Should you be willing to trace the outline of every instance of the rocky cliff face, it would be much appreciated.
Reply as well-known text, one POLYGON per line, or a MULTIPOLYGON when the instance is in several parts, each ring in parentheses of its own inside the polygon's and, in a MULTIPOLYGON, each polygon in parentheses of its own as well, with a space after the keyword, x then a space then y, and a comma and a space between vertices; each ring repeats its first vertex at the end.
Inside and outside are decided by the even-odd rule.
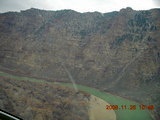
POLYGON ((28 10, 17 13, 12 12, 0 14, 0 62, 1 68, 7 68, 17 73, 26 75, 52 79, 52 80, 68 82, 70 81, 65 68, 69 71, 72 76, 77 83, 95 87, 102 90, 111 91, 122 96, 126 96, 139 101, 147 101, 148 104, 158 100, 157 95, 158 95, 160 86, 160 18, 160 9, 155 9, 144 11, 136 11, 129 8, 123 9, 118 12, 104 13, 104 14, 97 12, 79 13, 71 10, 53 11, 45 11, 32 8, 28 10))

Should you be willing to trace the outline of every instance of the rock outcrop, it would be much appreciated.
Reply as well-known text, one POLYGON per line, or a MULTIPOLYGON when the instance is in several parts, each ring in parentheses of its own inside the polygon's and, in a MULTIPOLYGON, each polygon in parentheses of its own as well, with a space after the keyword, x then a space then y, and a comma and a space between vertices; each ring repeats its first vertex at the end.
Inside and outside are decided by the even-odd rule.
POLYGON ((31 9, 19 12, 11 12, 0 14, 0 61, 1 69, 6 68, 16 73, 43 78, 51 79, 54 81, 58 81, 71 82, 64 67, 69 71, 76 83, 86 85, 97 88, 101 90, 108 91, 142 102, 150 103, 154 103, 158 106, 157 102, 160 91, 160 38, 160 9, 154 9, 143 11, 136 11, 130 8, 123 9, 118 12, 103 13, 95 12, 79 13, 73 10, 47 11, 31 8, 31 9))

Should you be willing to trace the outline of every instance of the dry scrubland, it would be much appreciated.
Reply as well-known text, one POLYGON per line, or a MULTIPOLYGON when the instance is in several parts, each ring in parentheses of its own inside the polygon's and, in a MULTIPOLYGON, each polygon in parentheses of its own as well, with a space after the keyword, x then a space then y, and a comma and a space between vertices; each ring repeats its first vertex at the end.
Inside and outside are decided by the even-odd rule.
POLYGON ((117 12, 104 13, 104 14, 97 12, 79 13, 72 10, 48 11, 31 8, 20 12, 16 12, 0 13, 0 66, 6 68, 19 75, 32 76, 53 81, 66 82, 71 82, 65 69, 66 67, 68 72, 76 82, 76 83, 116 94, 139 102, 143 104, 152 104, 156 107, 153 112, 155 119, 160 120, 160 115, 159 108, 160 102, 160 45, 160 9, 154 9, 142 11, 137 11, 130 8, 122 9, 117 12))
POLYGON ((0 109, 4 110, 18 116, 23 119, 26 120, 32 120, 30 119, 37 120, 85 120, 89 120, 88 109, 88 102, 90 98, 90 95, 86 93, 82 92, 78 92, 78 93, 75 92, 71 89, 64 87, 56 85, 52 85, 41 83, 37 83, 26 81, 21 81, 8 78, 4 77, 0 77, 0 109))

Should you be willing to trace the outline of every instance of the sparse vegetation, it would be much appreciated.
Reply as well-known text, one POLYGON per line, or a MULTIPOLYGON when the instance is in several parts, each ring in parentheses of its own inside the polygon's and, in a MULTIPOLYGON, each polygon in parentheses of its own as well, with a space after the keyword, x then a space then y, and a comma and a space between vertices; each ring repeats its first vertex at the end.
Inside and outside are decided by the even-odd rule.
MULTIPOLYGON (((160 26, 159 19, 160 9, 156 9, 141 11, 136 11, 129 8, 123 9, 117 12, 106 13, 102 14, 98 12, 88 13, 80 13, 71 10, 49 11, 40 10, 31 8, 33 9, 16 12, 0 13, 0 69, 16 75, 38 78, 41 78, 40 82, 44 84, 45 81, 56 82, 71 82, 62 64, 63 63, 76 83, 98 89, 102 91, 110 92, 142 103, 150 104, 154 103, 157 104, 157 100, 156 98, 159 93, 159 87, 155 87, 160 83, 159 79, 160 77, 160 34, 160 26)), ((32 78, 32 82, 39 82, 32 78)), ((155 115, 159 115, 157 108, 155 115)), ((25 80, 28 78, 22 77, 20 78, 25 80)), ((5 74, 6 76, 13 77, 9 75, 5 74)), ((15 77, 13 79, 20 79, 15 77)))
POLYGON ((0 95, 2 99, 0 99, 0 109, 4 110, 18 116, 23 119, 26 120, 32 119, 33 120, 41 119, 46 120, 73 120, 77 119, 82 120, 89 120, 88 109, 89 103, 88 105, 89 95, 85 96, 82 92, 77 93, 70 89, 57 85, 50 84, 46 83, 36 82, 29 78, 28 77, 29 81, 25 79, 20 79, 22 78, 10 76, 4 77, 1 76, 0 79, 1 80, 0 87, 0 95), (19 78, 19 80, 15 79, 19 78))
MULTIPOLYGON (((45 84, 45 82, 40 84, 35 84, 39 81, 38 80, 34 80, 34 81, 30 78, 23 79, 23 77, 20 77, 7 74, 3 72, 1 72, 1 76, 7 76, 7 78, 1 77, 2 81, 8 80, 7 81, 13 86, 8 90, 13 89, 15 90, 14 94, 18 94, 26 93, 27 91, 27 96, 31 96, 31 100, 25 99, 23 95, 22 95, 14 96, 15 98, 11 98, 12 102, 14 102, 18 104, 17 102, 22 100, 24 104, 29 102, 26 102, 30 100, 29 105, 24 105, 28 108, 28 106, 29 106, 34 109, 32 112, 36 113, 33 115, 29 114, 27 117, 25 113, 23 117, 27 118, 32 115, 34 120, 37 116, 37 112, 39 111, 39 107, 37 106, 40 106, 40 110, 45 109, 43 110, 49 109, 49 112, 52 106, 54 111, 52 111, 53 115, 53 118, 59 119, 63 119, 67 120, 70 118, 71 120, 74 115, 76 119, 77 118, 81 118, 79 116, 84 115, 88 112, 84 111, 78 110, 80 112, 75 114, 75 111, 72 111, 72 109, 78 109, 78 105, 80 110, 82 106, 86 111, 89 106, 85 100, 89 100, 90 98, 90 94, 94 95, 108 102, 112 105, 118 105, 120 108, 123 104, 129 107, 131 105, 136 105, 137 107, 138 108, 133 111, 128 109, 124 110, 124 109, 114 111, 116 112, 117 120, 129 120, 127 119, 134 120, 138 120, 142 119, 149 120, 153 120, 148 112, 144 110, 144 111, 140 110, 139 105, 138 103, 112 95, 108 93, 101 92, 98 90, 80 85, 77 85, 78 89, 86 92, 79 92, 75 94, 74 90, 71 91, 66 88, 60 87, 61 86, 73 87, 72 84, 68 83, 63 83, 55 84, 59 86, 55 86, 53 83, 47 84, 49 83, 45 84), (79 104, 77 100, 77 102, 73 99, 75 97, 80 99, 79 104), (20 91, 17 89, 23 89, 22 93, 17 91, 20 91), (19 82, 14 78, 18 78, 19 82), (30 83, 29 81, 31 81, 35 83, 30 83), (16 80, 11 80, 11 78, 15 79, 16 80), (34 88, 32 88, 33 84, 34 84, 34 88), (30 105, 32 101, 32 107, 30 105), (53 96, 53 93, 57 93, 55 94, 53 96), (19 96, 20 98, 16 99, 19 96), (63 112, 63 115, 60 114, 63 112), (42 95, 45 94, 46 96, 42 95), (63 111, 66 110, 68 111, 63 111)), ((7 94, 9 93, 13 94, 10 90, 10 92, 6 92, 7 94)), ((15 113, 15 110, 9 112, 15 113)), ((1 85, 3 89, 4 88, 6 87, 1 85)), ((11 107, 13 103, 10 103, 11 107)), ((20 109, 21 109, 22 106, 20 105, 20 109)), ((21 114, 18 112, 17 115, 21 114)), ((17 110, 18 106, 17 108, 13 108, 17 110)), ((13 109, 11 108, 9 107, 9 109, 13 109)), ((41 112, 39 113, 43 115, 41 112)), ((48 116, 48 113, 44 113, 47 114, 48 116)), ((104 108, 105 110, 105 105, 104 108)), ((2 108, 5 109, 7 108, 2 108)))

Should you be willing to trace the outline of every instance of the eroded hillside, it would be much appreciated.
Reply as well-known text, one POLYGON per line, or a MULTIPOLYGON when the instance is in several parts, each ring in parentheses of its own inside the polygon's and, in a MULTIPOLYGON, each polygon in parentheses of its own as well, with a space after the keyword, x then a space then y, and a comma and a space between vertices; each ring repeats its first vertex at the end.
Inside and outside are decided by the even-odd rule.
POLYGON ((70 82, 70 79, 65 69, 65 67, 72 77, 77 83, 97 88, 101 90, 112 92, 121 96, 136 100, 145 104, 155 104, 156 109, 159 109, 158 103, 160 84, 160 15, 160 9, 155 9, 143 11, 136 11, 129 8, 123 9, 118 12, 104 13, 104 14, 97 12, 79 13, 71 10, 53 11, 44 11, 33 8, 19 13, 15 12, 0 14, 0 61, 1 69, 8 69, 16 73, 22 74, 27 76, 31 76, 59 81, 70 82))
POLYGON ((77 120, 89 120, 88 110, 89 106, 88 102, 90 98, 90 95, 86 93, 82 92, 76 92, 71 89, 64 87, 56 85, 50 84, 38 83, 27 81, 20 81, 15 79, 11 79, 6 77, 0 77, 0 109, 4 110, 25 120, 77 120))

